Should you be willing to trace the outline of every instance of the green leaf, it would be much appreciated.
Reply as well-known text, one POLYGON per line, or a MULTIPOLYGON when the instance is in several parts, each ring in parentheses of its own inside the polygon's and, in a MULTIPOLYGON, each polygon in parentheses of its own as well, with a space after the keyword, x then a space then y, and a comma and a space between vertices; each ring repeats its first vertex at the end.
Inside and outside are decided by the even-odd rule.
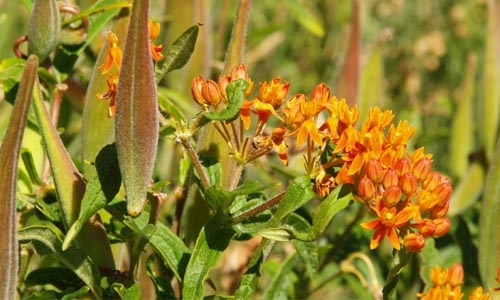
POLYGON ((96 297, 100 299, 102 294, 101 288, 99 284, 100 280, 100 276, 97 267, 87 255, 82 250, 72 247, 65 251, 62 250, 62 241, 58 234, 49 228, 44 226, 32 226, 21 229, 18 233, 19 237, 19 242, 23 244, 28 243, 39 243, 56 255, 60 262, 79 276, 92 291, 96 297))
POLYGON ((312 228, 308 221, 301 216, 293 212, 289 217, 287 221, 287 225, 291 226, 297 239, 291 240, 296 250, 298 255, 304 264, 306 269, 307 276, 309 277, 312 282, 315 282, 318 269, 319 265, 318 248, 318 244, 314 241, 305 241, 300 239, 300 236, 307 236, 312 230, 312 228))
POLYGON ((399 278, 399 274, 412 258, 414 253, 412 252, 408 252, 404 251, 397 251, 393 258, 394 259, 394 263, 387 276, 386 281, 382 290, 383 296, 384 299, 388 299, 394 292, 398 282, 399 278))
POLYGON ((351 187, 346 185, 338 187, 327 196, 316 210, 313 215, 313 229, 310 234, 311 239, 315 239, 321 235, 326 229, 328 225, 338 212, 339 212, 347 207, 352 203, 354 199, 351 193, 351 187))
POLYGON ((483 195, 482 207, 480 211, 479 234, 479 245, 478 243, 479 255, 478 262, 481 279, 485 288, 494 288, 499 285, 495 278, 500 264, 500 239, 498 238, 500 235, 500 209, 499 211, 500 203, 500 139, 499 139, 496 150, 488 170, 485 183, 483 195))
POLYGON ((78 218, 72 225, 67 234, 63 244, 63 250, 67 249, 72 241, 81 230, 89 218, 107 205, 113 199, 120 189, 121 181, 121 177, 119 169, 115 144, 111 144, 104 147, 98 155, 95 162, 96 168, 94 173, 87 184, 86 190, 82 201, 81 208, 78 218))
POLYGON ((0 293, 0 298, 16 298, 16 289, 19 264, 18 257, 17 232, 16 199, 16 183, 18 175, 18 162, 29 109, 33 93, 33 88, 38 79, 37 77, 38 59, 36 56, 30 56, 26 63, 26 67, 21 79, 19 91, 16 97, 16 101, 11 116, 8 127, 0 147, 0 160, 2 163, 0 170, 0 225, 2 229, 0 231, 0 252, 4 254, 0 257, 0 264, 5 271, 0 272, 0 280, 1 284, 0 293))
POLYGON ((320 18, 306 5, 305 6, 305 2, 295 0, 289 1, 291 0, 285 2, 289 9, 292 15, 297 22, 311 33, 319 37, 323 37, 325 34, 325 30, 323 26, 320 18))
POLYGON ((240 111, 240 109, 245 97, 245 93, 250 83, 242 79, 237 79, 239 80, 232 81, 227 85, 226 91, 228 98, 228 103, 227 107, 223 110, 219 112, 213 112, 205 113, 204 117, 209 119, 218 121, 231 120, 237 117, 240 111))
POLYGON ((168 50, 165 56, 165 59, 159 62, 157 68, 155 72, 155 79, 157 83, 169 72, 174 70, 179 69, 185 65, 188 61, 192 54, 195 46, 197 37, 199 30, 199 25, 193 25, 184 32, 171 46, 168 50))
POLYGON ((264 186, 257 182, 258 181, 249 180, 239 186, 235 189, 231 191, 225 190, 219 185, 214 185, 208 188, 205 193, 205 198, 210 208, 216 211, 221 212, 226 212, 233 202, 238 196, 246 195, 263 191, 273 185, 264 186))
MULTIPOLYGON (((159 222, 155 226, 155 230, 149 238, 149 242, 162 259, 172 271, 178 280, 182 280, 190 255, 190 251, 181 239, 170 230, 170 228, 159 222)), ((124 202, 121 202, 106 208, 113 216, 122 222, 135 232, 140 232, 148 223, 149 219, 149 215, 146 211, 136 218, 128 218, 124 202)))
POLYGON ((265 238, 270 240, 286 242, 286 241, 290 241, 295 238, 294 233, 289 229, 285 227, 280 227, 278 228, 267 228, 260 231, 259 230, 259 234, 263 236, 265 238))
POLYGON ((278 271, 272 279, 269 285, 263 294, 262 299, 271 299, 275 300, 284 299, 282 300, 290 299, 290 295, 286 292, 291 288, 293 288, 294 282, 296 279, 295 275, 293 272, 293 268, 297 262, 298 258, 295 252, 294 254, 289 255, 285 261, 281 263, 278 271))
MULTIPOLYGON (((280 226, 284 218, 306 203, 310 200, 315 197, 315 193, 311 189, 310 179, 306 176, 294 178, 284 197, 279 204, 275 212, 267 224, 268 228, 275 228, 280 226)), ((263 240, 255 252, 249 264, 249 268, 242 278, 239 286, 236 292, 236 298, 241 299, 249 299, 256 289, 261 276, 260 267, 265 258, 265 253, 269 253, 273 245, 272 241, 268 239, 263 239, 263 240)))
POLYGON ((185 299, 202 299, 204 295, 204 284, 209 272, 219 261, 222 254, 235 234, 236 232, 221 222, 225 218, 220 214, 216 214, 205 224, 197 240, 187 267, 184 279, 184 284, 182 294, 185 299))
POLYGON ((485 178, 485 171, 483 166, 478 162, 472 162, 469 166, 468 170, 462 175, 459 182, 454 187, 452 195, 450 199, 448 216, 454 216, 463 212, 470 208, 474 204, 477 202, 483 191, 485 178))
POLYGON ((41 267, 30 272, 25 278, 24 282, 27 286, 42 285, 50 284, 56 287, 61 290, 71 287, 81 286, 82 280, 71 270, 67 268, 57 267, 41 267))
POLYGON ((132 284, 131 286, 127 287, 120 283, 112 283, 112 288, 117 292, 121 299, 141 299, 141 291, 139 285, 136 283, 132 284))

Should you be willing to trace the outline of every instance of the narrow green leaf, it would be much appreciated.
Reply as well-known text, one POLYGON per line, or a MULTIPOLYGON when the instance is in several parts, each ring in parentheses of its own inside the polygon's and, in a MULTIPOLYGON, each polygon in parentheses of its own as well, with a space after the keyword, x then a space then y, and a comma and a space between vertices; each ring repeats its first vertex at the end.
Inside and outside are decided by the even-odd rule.
POLYGON ((136 283, 132 284, 131 286, 127 287, 120 283, 114 283, 112 286, 115 291, 117 292, 121 299, 141 299, 141 291, 139 285, 136 283))
MULTIPOLYGON (((86 93, 83 113, 82 126, 82 159, 84 163, 82 172, 85 178, 89 178, 93 168, 91 164, 101 149, 106 145, 115 141, 114 132, 115 118, 107 118, 109 103, 110 100, 99 100, 96 95, 104 92, 108 90, 107 83, 107 75, 102 75, 102 69, 98 68, 105 63, 110 48, 109 43, 105 43, 100 52, 91 75, 90 81, 86 93)), ((130 8, 123 8, 114 22, 112 30, 118 38, 118 46, 123 49, 126 33, 130 19, 130 8)))
POLYGON ((165 59, 159 62, 156 69, 155 74, 155 79, 157 83, 169 72, 178 69, 182 68, 188 61, 192 54, 194 50, 199 30, 199 25, 193 25, 184 32, 171 46, 168 50, 165 56, 165 59))
POLYGON ((461 177, 459 182, 455 186, 450 201, 450 208, 448 212, 449 216, 454 216, 463 212, 470 208, 474 204, 477 202, 483 190, 485 178, 485 172, 484 168, 481 164, 477 162, 473 162, 466 171, 461 177))
POLYGON ((482 207, 480 214, 479 233, 478 258, 478 262, 480 274, 483 284, 486 289, 490 288, 494 288, 498 286, 496 279, 497 271, 500 266, 500 239, 498 238, 500 235, 500 209, 499 211, 500 203, 500 138, 496 150, 488 170, 484 187, 482 207))
POLYGON ((287 224, 292 227, 295 233, 294 234, 297 238, 292 241, 299 257, 305 265, 307 275, 314 284, 319 265, 318 246, 316 241, 301 240, 299 236, 308 236, 311 231, 312 231, 312 227, 306 219, 296 213, 292 213, 287 220, 287 224))
POLYGON ((364 66, 361 73, 361 77, 359 105, 359 120, 364 120, 367 118, 369 109, 377 106, 382 107, 384 98, 383 93, 384 82, 383 57, 382 52, 383 46, 382 41, 377 41, 368 60, 364 66))
POLYGON ((157 94, 150 47, 148 23, 149 17, 149 0, 133 0, 131 18, 123 53, 123 57, 116 96, 116 117, 115 123, 116 145, 119 163, 127 200, 128 213, 133 216, 137 216, 142 212, 146 197, 148 187, 151 181, 158 143, 159 129, 159 118, 157 94))
POLYGON ((79 249, 71 247, 65 251, 62 250, 62 241, 58 234, 48 227, 40 226, 32 226, 21 229, 18 234, 19 236, 19 242, 23 244, 28 243, 39 243, 58 257, 59 261, 78 275, 92 291, 97 298, 100 299, 102 295, 101 288, 99 284, 100 280, 100 276, 97 267, 85 253, 85 252, 79 249))
POLYGON ((239 186, 235 189, 231 191, 225 190, 219 185, 214 185, 208 188, 205 193, 205 198, 210 208, 216 211, 222 212, 223 211, 227 211, 232 204, 236 197, 249 194, 261 192, 273 185, 264 186, 257 182, 252 180, 248 180, 239 186))
POLYGON ((121 177, 119 169, 115 144, 111 144, 104 147, 96 158, 95 164, 96 168, 87 185, 83 198, 78 218, 72 225, 67 234, 63 244, 63 250, 66 250, 69 246, 71 242, 81 230, 88 219, 109 203, 119 191, 121 183, 121 177))
MULTIPOLYGON (((190 251, 181 239, 176 235, 166 226, 160 222, 155 225, 156 228, 152 235, 148 237, 151 245, 160 256, 162 259, 172 271, 178 280, 182 280, 185 273, 185 269, 190 256, 190 251)), ((127 218, 127 212, 124 203, 118 203, 106 208, 113 216, 125 224, 135 232, 139 232, 148 224, 149 218, 149 214, 145 212, 135 218, 127 218)))
POLYGON ((241 106, 245 97, 245 93, 250 83, 242 79, 238 79, 229 83, 226 90, 228 97, 228 103, 227 107, 223 110, 219 112, 211 112, 204 114, 204 118, 205 117, 211 120, 223 121, 224 120, 231 120, 237 117, 240 111, 241 106))
MULTIPOLYGON (((458 100, 456 111, 453 118, 450 135, 450 143, 449 166, 451 172, 454 176, 459 177, 466 173, 469 166, 469 161, 468 157, 472 150, 474 140, 473 133, 475 125, 473 122, 473 108, 474 88, 476 81, 476 69, 477 61, 474 55, 469 55, 464 75, 461 95, 458 100)), ((451 209, 453 206, 449 205, 451 209)))
POLYGON ((384 299, 388 299, 394 292, 398 282, 399 278, 399 274, 412 258, 414 253, 413 252, 399 251, 394 255, 394 263, 387 276, 386 281, 382 290, 383 296, 384 299))
POLYGON ((278 228, 267 228, 260 231, 259 230, 259 234, 263 236, 264 238, 276 241, 284 241, 282 242, 291 241, 295 237, 293 231, 285 227, 280 227, 278 228))
POLYGON ((235 231, 225 226, 225 224, 221 224, 222 215, 218 214, 212 217, 204 226, 197 240, 187 267, 184 279, 184 284, 182 294, 185 299, 202 299, 205 291, 204 285, 210 271, 219 261, 222 254, 235 234, 235 231))
POLYGON ((338 212, 339 212, 348 206, 352 203, 354 199, 352 195, 350 186, 344 185, 338 187, 332 192, 327 196, 313 214, 313 229, 310 233, 312 239, 316 239, 318 237, 324 232, 328 225, 338 212))
POLYGON ((291 1, 290 0, 285 2, 291 13, 294 19, 302 26, 311 33, 318 37, 323 37, 325 34, 325 30, 323 25, 319 16, 317 16, 305 2, 295 0, 291 1))
POLYGON ((263 294, 262 299, 271 299, 275 300, 284 299, 282 300, 290 299, 290 295, 286 292, 293 287, 295 277, 293 273, 293 268, 297 262, 298 258, 296 252, 287 257, 287 259, 281 264, 277 273, 271 280, 269 285, 263 294))
POLYGON ((28 37, 29 41, 28 46, 28 53, 37 55, 43 62, 58 45, 61 31, 61 21, 58 4, 56 0, 35 0, 32 13, 30 19, 28 37))
POLYGON ((18 164, 21 146, 27 120, 30 105, 33 93, 33 88, 37 79, 38 58, 33 55, 27 59, 25 70, 21 78, 19 90, 6 133, 5 134, 0 149, 0 160, 2 163, 0 170, 0 204, 2 208, 0 210, 0 225, 2 229, 0 232, 0 251, 2 254, 0 258, 0 264, 5 271, 0 272, 0 280, 1 284, 0 293, 1 298, 8 299, 12 299, 16 298, 16 289, 19 264, 18 257, 16 204, 16 183, 18 175, 18 164))
MULTIPOLYGON (((315 197, 315 195, 310 186, 310 179, 305 176, 295 178, 292 182, 276 210, 267 224, 268 228, 275 228, 281 225, 285 217, 292 213, 310 200, 315 197)), ((236 298, 241 299, 249 299, 256 290, 261 274, 260 268, 262 263, 274 244, 273 240, 264 239, 254 253, 249 264, 249 268, 242 278, 239 286, 236 292, 236 298)))

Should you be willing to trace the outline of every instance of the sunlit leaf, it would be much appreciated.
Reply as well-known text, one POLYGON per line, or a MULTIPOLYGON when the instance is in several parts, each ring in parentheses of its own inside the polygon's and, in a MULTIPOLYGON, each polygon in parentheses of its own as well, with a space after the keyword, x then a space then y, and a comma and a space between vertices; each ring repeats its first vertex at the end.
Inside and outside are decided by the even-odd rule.
POLYGON ((229 83, 226 90, 228 98, 228 103, 227 107, 223 110, 219 112, 211 112, 204 114, 204 118, 205 117, 211 120, 223 121, 224 120, 231 120, 237 117, 238 115, 245 96, 245 92, 249 86, 248 82, 242 79, 238 79, 229 83))

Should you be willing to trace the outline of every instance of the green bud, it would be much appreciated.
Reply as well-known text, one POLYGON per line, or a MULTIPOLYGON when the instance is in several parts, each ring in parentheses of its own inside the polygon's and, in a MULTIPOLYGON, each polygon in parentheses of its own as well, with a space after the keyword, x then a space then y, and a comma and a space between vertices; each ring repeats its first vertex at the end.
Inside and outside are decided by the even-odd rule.
POLYGON ((58 5, 56 0, 35 0, 29 24, 28 41, 28 50, 29 54, 36 54, 41 61, 45 60, 49 55, 58 45, 61 31, 61 20, 58 5))

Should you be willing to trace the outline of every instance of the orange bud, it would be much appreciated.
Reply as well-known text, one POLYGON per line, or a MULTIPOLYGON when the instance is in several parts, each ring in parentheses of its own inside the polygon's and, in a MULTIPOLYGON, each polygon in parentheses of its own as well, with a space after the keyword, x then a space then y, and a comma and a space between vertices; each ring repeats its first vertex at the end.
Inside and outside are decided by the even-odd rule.
POLYGON ((191 92, 194 100, 201 106, 205 106, 206 104, 204 99, 202 95, 202 90, 204 83, 204 79, 200 76, 196 76, 198 77, 193 78, 191 86, 191 92))
POLYGON ((381 180, 383 173, 382 166, 379 160, 374 158, 370 158, 366 163, 365 168, 365 172, 368 178, 374 182, 377 183, 381 180))
POLYGON ((436 205, 430 209, 430 216, 433 218, 439 218, 444 217, 447 213, 449 209, 449 202, 446 202, 442 205, 436 205))
POLYGON ((399 181, 398 176, 395 170, 391 169, 387 169, 382 179, 382 183, 384 187, 384 188, 388 188, 390 186, 397 186, 399 181))
POLYGON ((324 83, 322 83, 317 85, 314 89, 311 94, 311 101, 314 101, 322 105, 322 104, 327 102, 330 98, 331 93, 330 88, 324 83))
POLYGON ((411 168, 411 164, 409 160, 405 158, 401 158, 396 162, 395 169, 396 170, 398 175, 400 176, 405 173, 410 172, 411 168))
POLYGON ((450 199, 452 192, 452 188, 450 183, 449 182, 445 182, 440 184, 432 191, 437 194, 438 200, 438 204, 440 205, 444 205, 450 199))
POLYGON ((421 181, 425 179, 428 175, 430 172, 432 166, 432 162, 429 158, 425 157, 420 158, 417 162, 413 164, 413 174, 416 178, 417 180, 421 181))
POLYGON ((375 187, 373 183, 368 177, 364 176, 359 182, 358 184, 357 193, 360 198, 365 201, 371 200, 372 198, 375 194, 375 187))
POLYGON ((384 205, 384 206, 389 207, 387 208, 393 207, 398 204, 401 198, 401 190, 398 186, 392 185, 394 186, 390 186, 384 191, 384 195, 382 201, 384 205))
POLYGON ((399 186, 404 194, 407 196, 411 195, 416 191, 417 187, 417 181, 415 177, 412 173, 408 172, 404 174, 399 178, 399 186))
POLYGON ((425 179, 423 183, 423 188, 428 189, 426 190, 432 191, 437 185, 441 183, 442 177, 442 176, 439 172, 435 171, 435 172, 430 173, 425 179))
POLYGON ((216 106, 220 103, 222 97, 221 96, 220 90, 218 85, 215 81, 211 80, 207 80, 203 85, 202 90, 202 95, 208 105, 215 107, 216 106))
POLYGON ((434 219, 433 221, 436 226, 436 229, 433 235, 433 237, 437 238, 442 236, 447 233, 451 225, 451 220, 445 217, 441 217, 443 218, 434 219))
POLYGON ((449 269, 449 281, 448 281, 452 287, 458 286, 462 284, 463 282, 464 276, 464 272, 462 264, 458 263, 454 263, 449 269))
POLYGON ((403 242, 405 247, 407 251, 417 252, 421 250, 425 245, 425 239, 423 235, 419 233, 408 233, 404 238, 404 242, 403 242))
POLYGON ((415 222, 417 223, 412 226, 417 229, 419 233, 423 235, 425 237, 430 236, 435 233, 436 226, 431 219, 425 219, 415 222))

